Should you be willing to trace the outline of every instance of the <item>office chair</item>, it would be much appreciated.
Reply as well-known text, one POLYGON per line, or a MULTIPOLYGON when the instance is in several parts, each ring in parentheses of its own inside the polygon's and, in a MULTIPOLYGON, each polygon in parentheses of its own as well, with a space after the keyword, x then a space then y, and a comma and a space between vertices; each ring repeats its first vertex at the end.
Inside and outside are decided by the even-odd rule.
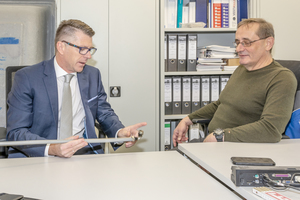
MULTIPOLYGON (((8 66, 6 69, 6 101, 8 96, 8 95, 11 90, 13 84, 15 72, 27 66, 8 66)), ((106 134, 102 131, 101 125, 96 122, 95 123, 96 130, 98 130, 98 137, 101 138, 106 138, 106 134)), ((6 140, 6 128, 4 127, 0 127, 0 141, 2 140, 6 140)), ((7 158, 7 151, 8 147, 4 147, 6 148, 0 148, 0 158, 7 158)), ((101 144, 101 146, 104 151, 104 153, 108 153, 109 152, 108 148, 106 144, 101 144)), ((7 104, 7 108, 8 110, 8 106, 7 104)))
MULTIPOLYGON (((8 95, 11 89, 13 83, 15 72, 20 69, 26 66, 8 66, 6 69, 6 101, 8 96, 8 95)), ((7 158, 8 154, 8 147, 0 147, 0 158, 7 158)), ((0 127, 0 141, 5 141, 6 139, 6 128, 4 127, 0 127)), ((8 106, 7 104, 7 108, 8 110, 8 106)))
POLYGON ((300 117, 300 73, 300 61, 288 60, 275 60, 278 62, 283 66, 289 69, 294 73, 298 83, 295 98, 293 112, 290 120, 286 128, 285 133, 282 138, 286 137, 290 137, 288 138, 293 139, 300 138, 300 127, 299 123, 300 117))
MULTIPOLYGON (((285 133, 282 135, 282 139, 291 139, 300 138, 300 127, 299 123, 300 119, 300 61, 288 60, 275 60, 279 63, 284 67, 288 68, 289 69, 294 73, 298 83, 295 99, 293 113, 291 117, 290 121, 287 126, 286 129, 285 133)), ((207 127, 210 121, 210 119, 195 119, 194 118, 193 123, 200 123, 206 136, 210 133, 207 127)), ((199 138, 201 139, 194 139, 190 141, 192 143, 197 142, 201 142, 205 139, 203 138, 199 138)))
MULTIPOLYGON (((0 127, 0 142, 3 141, 7 140, 5 139, 6 137, 6 128, 4 127, 0 127)), ((6 158, 7 156, 7 148, 5 147, 0 147, 0 159, 2 158, 6 158)))

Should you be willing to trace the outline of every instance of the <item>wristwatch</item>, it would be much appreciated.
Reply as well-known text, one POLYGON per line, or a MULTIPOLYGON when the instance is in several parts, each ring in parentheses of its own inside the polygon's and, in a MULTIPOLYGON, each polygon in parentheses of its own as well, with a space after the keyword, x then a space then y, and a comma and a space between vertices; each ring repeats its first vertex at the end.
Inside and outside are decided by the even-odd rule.
POLYGON ((224 130, 219 128, 213 131, 213 135, 214 135, 218 143, 219 142, 223 142, 224 130))

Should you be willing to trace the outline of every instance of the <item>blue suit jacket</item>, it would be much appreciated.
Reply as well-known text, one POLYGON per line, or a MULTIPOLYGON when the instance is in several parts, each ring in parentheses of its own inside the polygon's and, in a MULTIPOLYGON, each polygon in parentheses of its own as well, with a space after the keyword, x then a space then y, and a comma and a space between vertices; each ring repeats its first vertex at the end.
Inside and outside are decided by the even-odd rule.
MULTIPOLYGON (((12 89, 8 96, 8 101, 9 108, 7 114, 7 140, 13 141, 20 140, 32 140, 57 139, 58 119, 58 96, 56 75, 54 67, 54 58, 32 66, 23 68, 16 72, 12 89)), ((82 101, 86 116, 86 129, 88 138, 96 138, 94 124, 96 119, 101 126, 103 131, 110 137, 115 137, 115 133, 124 126, 119 120, 118 116, 114 112, 110 105, 106 100, 107 96, 104 90, 101 79, 100 71, 96 68, 86 65, 81 73, 77 73, 78 80, 82 101)), ((33 157, 40 156, 44 156, 45 145, 18 146, 14 147, 19 152, 13 151, 10 147, 9 157, 23 157, 28 156, 33 157)), ((100 144, 91 144, 95 146, 100 144)), ((103 152, 101 149, 99 153, 103 152)))

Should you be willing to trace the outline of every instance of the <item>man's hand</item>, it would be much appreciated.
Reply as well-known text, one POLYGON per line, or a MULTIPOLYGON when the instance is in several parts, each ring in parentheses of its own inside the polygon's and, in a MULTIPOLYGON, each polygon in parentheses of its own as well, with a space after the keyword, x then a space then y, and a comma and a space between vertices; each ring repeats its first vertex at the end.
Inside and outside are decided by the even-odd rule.
MULTIPOLYGON (((132 137, 130 136, 138 137, 138 130, 136 130, 143 126, 145 126, 148 124, 145 122, 141 122, 143 123, 140 123, 126 127, 122 129, 118 132, 118 137, 132 137)), ((129 141, 131 142, 126 142, 125 144, 126 148, 128 148, 132 146, 137 142, 135 141, 129 141)))
POLYGON ((189 126, 193 124, 191 120, 190 121, 189 117, 184 117, 186 118, 182 119, 175 129, 173 135, 173 143, 175 148, 177 146, 177 142, 179 143, 184 142, 188 140, 188 137, 186 137, 186 134, 188 130, 189 126))
POLYGON ((66 143, 60 144, 50 144, 48 152, 48 155, 52 155, 62 157, 68 158, 73 156, 76 151, 88 145, 88 144, 83 138, 79 139, 79 136, 72 136, 66 139, 67 140, 73 140, 66 143))
POLYGON ((215 136, 214 137, 214 133, 211 133, 207 136, 206 137, 203 142, 217 142, 217 140, 215 136))
MULTIPOLYGON (((203 142, 217 142, 217 141, 214 135, 212 134, 214 133, 210 133, 205 139, 203 142)), ((223 139, 224 141, 224 137, 223 135, 223 139)))

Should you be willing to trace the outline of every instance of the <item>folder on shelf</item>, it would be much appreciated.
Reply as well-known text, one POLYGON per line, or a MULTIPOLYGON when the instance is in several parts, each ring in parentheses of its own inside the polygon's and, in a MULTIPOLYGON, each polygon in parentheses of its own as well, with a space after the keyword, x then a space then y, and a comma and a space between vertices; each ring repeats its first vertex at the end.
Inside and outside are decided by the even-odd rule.
POLYGON ((167 43, 168 48, 167 51, 168 51, 167 58, 168 66, 167 68, 169 72, 172 71, 177 71, 177 35, 175 34, 168 34, 167 43))
POLYGON ((201 107, 208 105, 210 102, 210 77, 208 76, 201 76, 201 107))
POLYGON ((190 114, 191 112, 191 77, 189 76, 185 76, 183 77, 182 78, 182 114, 190 114))
POLYGON ((165 35, 164 38, 164 61, 165 59, 164 66, 164 71, 167 72, 168 71, 167 58, 167 52, 168 54, 167 47, 167 35, 165 35))
POLYGON ((192 77, 192 103, 191 108, 192 108, 191 112, 193 112, 199 109, 200 107, 200 76, 196 76, 192 77))
POLYGON ((182 99, 181 92, 181 77, 179 76, 174 76, 172 79, 172 93, 173 98, 172 101, 173 107, 172 105, 173 114, 181 114, 181 103, 182 99))
POLYGON ((165 146, 165 151, 168 150, 172 149, 171 148, 171 128, 170 126, 171 122, 170 120, 166 120, 165 123, 165 131, 164 129, 165 133, 165 141, 164 146, 165 144, 164 148, 165 146))
POLYGON ((165 85, 165 93, 164 91, 165 97, 165 101, 164 99, 165 105, 165 115, 169 115, 173 114, 172 109, 173 105, 172 104, 172 78, 170 77, 165 77, 164 83, 165 85))
POLYGON ((189 7, 187 6, 183 6, 182 19, 182 24, 190 23, 189 22, 189 7))
POLYGON ((177 1, 177 28, 180 28, 181 22, 182 24, 183 6, 183 0, 174 0, 177 1))
POLYGON ((229 28, 237 28, 237 23, 238 25, 237 18, 238 20, 237 11, 237 0, 229 0, 229 28))
POLYGON ((168 28, 176 28, 177 22, 177 0, 165 0, 165 18, 166 16, 165 24, 166 22, 165 27, 168 28))
POLYGON ((188 34, 187 39, 187 60, 188 58, 187 65, 187 71, 196 71, 197 51, 197 34, 188 34))
POLYGON ((207 13, 208 7, 207 8, 208 1, 206 0, 196 0, 196 17, 195 21, 198 22, 204 22, 206 24, 205 28, 208 27, 207 17, 207 13))
POLYGON ((212 28, 222 28, 222 9, 221 11, 222 4, 222 0, 212 0, 212 28))
POLYGON ((220 76, 220 92, 223 91, 223 90, 225 87, 230 77, 230 75, 224 75, 220 76))
POLYGON ((222 16, 221 20, 222 22, 222 28, 229 28, 229 0, 222 0, 221 8, 222 12, 221 10, 222 16))
POLYGON ((170 133, 171 139, 171 149, 175 148, 174 147, 173 140, 173 134, 175 129, 180 121, 181 120, 177 121, 179 120, 172 120, 170 123, 170 131, 171 135, 170 133))
POLYGON ((237 0, 237 23, 238 23, 244 19, 247 19, 248 17, 248 0, 237 0))
POLYGON ((189 11, 189 23, 195 23, 196 15, 196 2, 190 2, 188 3, 189 11))
POLYGON ((220 76, 211 76, 211 97, 210 101, 213 102, 218 100, 219 99, 220 89, 219 90, 220 86, 220 76))
POLYGON ((187 35, 185 34, 179 34, 178 37, 178 71, 187 71, 186 55, 187 51, 187 35))
POLYGON ((199 135, 200 128, 199 130, 200 124, 198 123, 196 123, 189 126, 189 137, 188 135, 189 141, 190 141, 194 139, 200 139, 200 133, 199 135))

